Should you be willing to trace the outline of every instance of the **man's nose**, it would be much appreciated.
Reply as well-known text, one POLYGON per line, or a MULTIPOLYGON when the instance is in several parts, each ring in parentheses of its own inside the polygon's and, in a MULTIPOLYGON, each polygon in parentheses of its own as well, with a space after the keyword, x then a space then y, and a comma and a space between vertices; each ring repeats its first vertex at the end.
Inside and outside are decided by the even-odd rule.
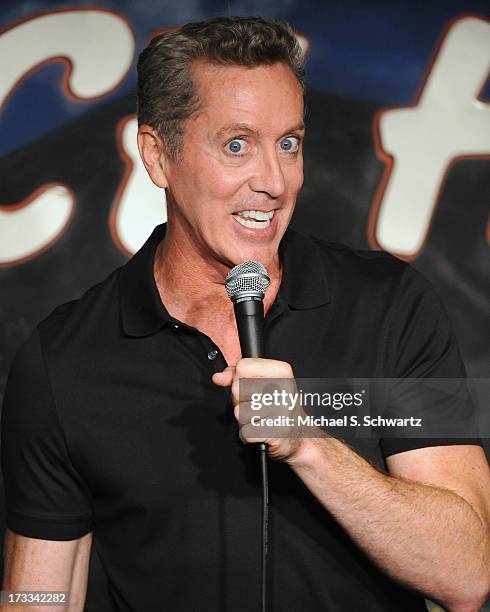
POLYGON ((275 198, 279 197, 285 191, 285 183, 284 174, 276 151, 264 151, 257 162, 256 170, 252 178, 249 183, 251 189, 256 192, 262 192, 267 193, 270 197, 275 198))

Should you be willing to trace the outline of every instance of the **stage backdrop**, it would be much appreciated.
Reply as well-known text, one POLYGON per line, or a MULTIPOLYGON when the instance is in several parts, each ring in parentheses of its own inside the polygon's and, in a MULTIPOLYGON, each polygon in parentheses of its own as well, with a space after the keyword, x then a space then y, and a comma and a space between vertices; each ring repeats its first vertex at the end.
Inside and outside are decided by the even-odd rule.
MULTIPOLYGON (((447 306, 470 377, 489 376, 489 296, 488 287, 490 163, 490 109, 489 104, 490 28, 488 4, 483 0, 438 0, 428 3, 352 0, 333 2, 183 0, 179 2, 161 0, 45 1, 1 0, 0 17, 0 401, 13 355, 35 324, 58 304, 78 297, 136 251, 156 224, 166 219, 164 194, 147 179, 135 145, 135 64, 137 55, 153 34, 189 21, 220 15, 260 15, 286 19, 295 27, 307 58, 307 134, 305 142, 305 182, 293 220, 293 227, 317 236, 361 248, 383 249, 412 262, 433 284, 447 306)), ((87 609, 104 609, 102 579, 96 567, 92 570, 87 609)))

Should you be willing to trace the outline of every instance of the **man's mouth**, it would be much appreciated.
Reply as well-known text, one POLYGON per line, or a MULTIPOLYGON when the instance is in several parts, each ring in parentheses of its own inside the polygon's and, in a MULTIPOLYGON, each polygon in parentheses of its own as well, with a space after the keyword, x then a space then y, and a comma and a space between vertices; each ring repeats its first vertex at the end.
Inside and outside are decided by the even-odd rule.
POLYGON ((274 214, 274 210, 268 211, 245 210, 237 213, 233 213, 233 217, 242 225, 252 229, 264 229, 268 227, 274 214))

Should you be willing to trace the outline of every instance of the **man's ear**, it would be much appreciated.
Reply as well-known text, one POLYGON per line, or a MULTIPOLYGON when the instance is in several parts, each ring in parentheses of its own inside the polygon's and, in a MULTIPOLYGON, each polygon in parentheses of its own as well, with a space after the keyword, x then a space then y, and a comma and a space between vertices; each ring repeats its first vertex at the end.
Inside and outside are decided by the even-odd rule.
POLYGON ((167 167, 167 154, 162 140, 154 128, 146 124, 143 124, 138 127, 137 142, 139 151, 141 158, 150 177, 154 184, 159 187, 164 188, 168 188, 167 167))

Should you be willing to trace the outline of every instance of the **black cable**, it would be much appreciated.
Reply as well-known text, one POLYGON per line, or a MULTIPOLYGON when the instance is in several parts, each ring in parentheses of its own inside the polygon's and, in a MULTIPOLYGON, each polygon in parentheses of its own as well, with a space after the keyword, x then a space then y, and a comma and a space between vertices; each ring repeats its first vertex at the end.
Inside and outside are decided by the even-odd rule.
POLYGON ((267 446, 263 443, 259 446, 262 480, 262 546, 261 569, 261 612, 267 612, 267 587, 268 565, 268 537, 269 515, 269 499, 268 482, 267 459, 267 446))

